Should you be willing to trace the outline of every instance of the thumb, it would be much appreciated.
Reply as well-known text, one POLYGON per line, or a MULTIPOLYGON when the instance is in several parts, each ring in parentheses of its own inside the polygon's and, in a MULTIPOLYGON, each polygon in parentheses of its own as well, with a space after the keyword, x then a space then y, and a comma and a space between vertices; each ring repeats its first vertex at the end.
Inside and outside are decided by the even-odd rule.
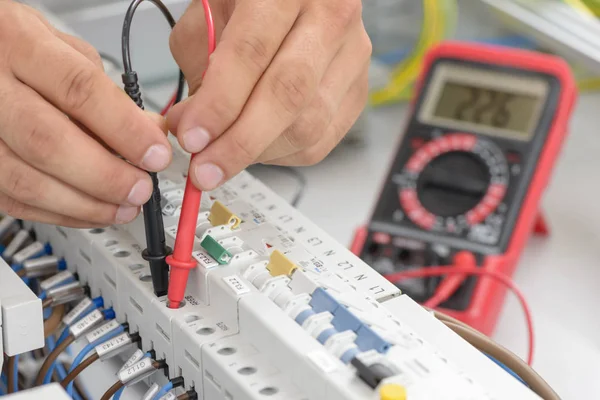
POLYGON ((148 117, 159 126, 162 131, 167 135, 168 133, 168 129, 167 122, 166 118, 157 113, 151 112, 146 110, 145 112, 148 117))
POLYGON ((167 121, 169 130, 172 134, 177 135, 177 128, 184 112, 187 107, 189 100, 192 96, 186 98, 171 108, 167 115, 167 121))

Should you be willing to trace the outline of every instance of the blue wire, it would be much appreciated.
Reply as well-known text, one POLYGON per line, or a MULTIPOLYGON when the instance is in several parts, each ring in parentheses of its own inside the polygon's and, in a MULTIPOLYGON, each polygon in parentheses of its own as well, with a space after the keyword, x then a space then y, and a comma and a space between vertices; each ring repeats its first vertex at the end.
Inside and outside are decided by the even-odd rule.
MULTIPOLYGON (((69 326, 66 326, 57 341, 57 346, 61 343, 69 336, 70 330, 69 331, 69 326)), ((77 321, 81 320, 92 312, 96 310, 98 308, 94 305, 92 305, 88 310, 83 313, 77 321)))
POLYGON ((154 396, 153 400, 157 400, 159 399, 173 389, 173 383, 170 381, 162 387, 158 393, 154 396))
POLYGON ((0 376, 0 380, 1 379, 3 384, 5 385, 3 386, 7 386, 8 385, 8 381, 6 376, 3 372, 0 376))
MULTIPOLYGON (((59 378, 61 381, 65 379, 67 375, 67 372, 62 363, 56 363, 55 367, 58 374, 59 378)), ((46 343, 50 351, 51 351, 55 348, 56 342, 53 336, 51 336, 47 338, 46 343)), ((74 400, 83 400, 79 394, 80 393, 74 392, 73 397, 74 400)), ((92 398, 88 396, 87 396, 87 398, 92 398)))
MULTIPOLYGON (((119 335, 124 332, 125 328, 121 325, 116 329, 108 333, 102 337, 84 347, 79 354, 75 357, 71 366, 69 372, 73 371, 83 360, 87 355, 89 353, 93 351, 95 347, 119 335)), ((73 390, 73 381, 68 385, 67 390, 68 394, 72 396, 73 390)))
POLYGON ((70 333, 69 326, 66 326, 63 330, 61 334, 57 340, 56 345, 58 345, 64 341, 68 337, 70 333))
POLYGON ((498 360, 491 356, 487 354, 486 355, 487 357, 512 376, 523 384, 527 386, 528 386, 523 379, 508 367, 498 360))
POLYGON ((113 400, 120 400, 122 394, 125 388, 125 386, 124 386, 118 390, 113 396, 113 400))
POLYGON ((11 378, 13 382, 14 393, 16 393, 18 390, 18 369, 19 355, 15 355, 14 358, 14 366, 13 375, 11 378))

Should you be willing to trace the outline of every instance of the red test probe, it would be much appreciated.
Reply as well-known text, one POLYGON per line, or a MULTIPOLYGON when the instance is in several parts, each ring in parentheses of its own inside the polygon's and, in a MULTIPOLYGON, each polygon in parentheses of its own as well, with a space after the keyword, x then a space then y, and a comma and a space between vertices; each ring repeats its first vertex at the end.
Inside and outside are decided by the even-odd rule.
MULTIPOLYGON (((190 178, 191 174, 188 173, 178 228, 175 241, 173 254, 167 257, 166 261, 170 268, 170 278, 168 292, 168 308, 179 308, 180 304, 183 299, 190 270, 196 266, 196 262, 193 260, 192 255, 197 221, 201 200, 202 192, 193 185, 190 178)), ((210 55, 214 52, 216 45, 216 38, 214 24, 209 2, 208 0, 202 0, 208 32, 208 55, 210 60, 210 55)))

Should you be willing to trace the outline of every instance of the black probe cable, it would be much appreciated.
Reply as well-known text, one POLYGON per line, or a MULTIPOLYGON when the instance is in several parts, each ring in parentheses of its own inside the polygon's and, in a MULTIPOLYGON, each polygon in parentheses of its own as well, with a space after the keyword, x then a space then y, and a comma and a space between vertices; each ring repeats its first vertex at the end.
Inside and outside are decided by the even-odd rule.
MULTIPOLYGON (((155 296, 165 296, 168 291, 168 279, 169 268, 165 258, 171 253, 171 249, 166 246, 164 227, 161 209, 161 197, 157 172, 149 172, 153 185, 153 192, 151 198, 143 207, 143 211, 147 248, 143 251, 142 256, 149 263, 155 296)), ((125 17, 122 34, 122 52, 124 71, 122 77, 125 91, 134 102, 142 109, 144 108, 139 85, 137 73, 132 70, 130 48, 130 30, 134 14, 138 6, 144 1, 148 1, 157 6, 167 20, 172 29, 175 25, 175 20, 165 5, 159 0, 135 0, 130 4, 125 17)), ((184 91, 185 80, 181 69, 179 75, 179 80, 175 104, 180 101, 184 91)))

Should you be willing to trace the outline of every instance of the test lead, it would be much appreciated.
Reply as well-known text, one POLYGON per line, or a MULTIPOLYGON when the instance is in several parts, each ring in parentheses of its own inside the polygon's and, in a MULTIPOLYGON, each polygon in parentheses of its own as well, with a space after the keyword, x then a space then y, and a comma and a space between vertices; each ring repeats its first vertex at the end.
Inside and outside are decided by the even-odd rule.
MULTIPOLYGON (((143 251, 142 256, 149 264, 155 296, 163 296, 167 294, 169 275, 168 266, 165 259, 171 250, 166 245, 162 214, 160 205, 161 197, 157 172, 149 172, 153 186, 153 192, 149 200, 143 207, 143 213, 147 248, 143 251)), ((137 73, 132 69, 129 42, 131 25, 136 9, 145 0, 134 0, 128 8, 124 22, 122 34, 122 51, 124 70, 122 77, 125 91, 138 107, 144 110, 137 73)), ((172 29, 175 25, 175 21, 165 5, 159 0, 146 0, 157 6, 167 20, 172 29)), ((181 98, 183 92, 184 80, 182 72, 180 70, 178 89, 173 104, 177 103, 181 98)), ((168 111, 168 107, 164 111, 168 111)))
MULTIPOLYGON (((196 226, 201 200, 202 192, 194 186, 191 179, 188 173, 184 194, 180 218, 175 241, 173 254, 167 257, 167 262, 171 268, 168 292, 169 308, 179 308, 184 295, 190 270, 196 267, 196 263, 192 257, 196 226)), ((216 45, 216 40, 215 29, 210 6, 208 0, 202 0, 202 4, 204 11, 208 34, 208 57, 214 52, 216 45)))

